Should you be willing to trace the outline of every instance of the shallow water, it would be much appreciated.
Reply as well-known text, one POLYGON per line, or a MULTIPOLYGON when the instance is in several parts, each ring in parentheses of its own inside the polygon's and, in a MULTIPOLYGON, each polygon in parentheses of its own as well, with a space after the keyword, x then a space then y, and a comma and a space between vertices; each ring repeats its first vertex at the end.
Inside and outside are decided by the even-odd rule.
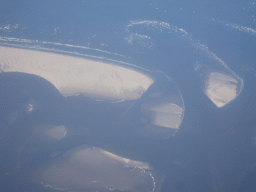
POLYGON ((209 2, 193 1, 165 2, 153 1, 101 2, 71 1, 17 2, 2 2, 0 28, 0 115, 1 135, 0 139, 1 155, 1 190, 7 191, 171 191, 250 191, 254 187, 250 180, 254 180, 255 160, 255 63, 254 39, 255 33, 255 1, 234 2, 224 1, 209 2), (78 161, 70 161, 79 151, 84 154, 78 161), (139 163, 144 168, 139 168, 135 162, 139 163), (89 168, 91 173, 85 173, 89 168))

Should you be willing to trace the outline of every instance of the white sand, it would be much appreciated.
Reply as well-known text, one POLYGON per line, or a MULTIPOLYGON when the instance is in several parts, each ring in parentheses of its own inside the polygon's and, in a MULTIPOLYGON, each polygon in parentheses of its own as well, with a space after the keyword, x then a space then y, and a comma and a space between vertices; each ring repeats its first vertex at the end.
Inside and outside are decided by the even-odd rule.
POLYGON ((231 76, 223 73, 215 72, 211 72, 207 81, 206 82, 205 92, 206 94, 217 107, 222 107, 226 105, 228 103, 233 100, 237 97, 237 92, 238 86, 237 88, 238 80, 231 76))
POLYGON ((37 75, 46 79, 52 83, 63 95, 70 96, 79 94, 88 95, 92 95, 96 97, 101 97, 115 99, 131 100, 140 98, 141 96, 149 87, 154 81, 149 77, 137 71, 123 67, 78 57, 47 52, 32 50, 0 46, 0 70, 3 72, 22 72, 37 75))

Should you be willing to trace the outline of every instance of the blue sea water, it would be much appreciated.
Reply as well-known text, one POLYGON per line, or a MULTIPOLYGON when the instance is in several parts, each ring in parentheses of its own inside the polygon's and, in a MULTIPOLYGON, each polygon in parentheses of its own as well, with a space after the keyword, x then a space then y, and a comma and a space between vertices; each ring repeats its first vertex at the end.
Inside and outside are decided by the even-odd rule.
MULTIPOLYGON (((53 1, 1 1, 0 14, 0 44, 2 52, 0 56, 0 79, 1 173, 1 191, 161 191, 214 191, 255 191, 255 169, 255 71, 256 1, 185 1, 85 1, 55 0, 53 1), (36 51, 45 53, 44 62, 48 61, 47 54, 62 55, 92 60, 136 71, 153 79, 154 83, 142 94, 141 98, 132 100, 89 97, 80 95, 64 96, 52 80, 21 66, 23 61, 32 62, 28 58, 15 54, 14 48, 19 50, 36 51), (163 126, 167 113, 169 122, 176 128, 167 129, 163 126), (168 107, 168 112, 160 106, 167 103, 177 111, 173 112, 168 107), (160 116, 160 125, 152 118, 160 116)), ((71 71, 77 60, 73 60, 68 66, 71 71)), ((34 59, 31 66, 39 66, 40 62, 34 59)), ((54 72, 54 61, 49 61, 54 72)), ((139 95, 140 90, 134 90, 139 95)))

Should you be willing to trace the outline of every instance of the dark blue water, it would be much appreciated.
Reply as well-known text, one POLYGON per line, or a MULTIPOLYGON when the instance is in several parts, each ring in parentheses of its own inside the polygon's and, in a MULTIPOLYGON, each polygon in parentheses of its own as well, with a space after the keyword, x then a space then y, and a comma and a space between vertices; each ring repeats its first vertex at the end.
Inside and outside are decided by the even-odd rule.
POLYGON ((0 191, 167 191, 207 191, 211 192, 228 191, 255 191, 255 135, 255 73, 256 2, 250 1, 164 1, 66 1, 6 1, 1 3, 0 12, 0 129, 1 133, 0 142, 1 153, 0 158, 0 191), (69 95, 63 92, 63 86, 72 91, 80 84, 88 87, 69 95), (114 85, 120 81, 121 96, 110 90, 109 86, 114 85), (88 73, 87 64, 78 65, 82 58, 94 62, 88 73), (103 73, 101 81, 89 86, 86 81, 97 77, 103 73), (143 88, 145 81, 144 76, 154 82, 147 88, 143 88), (105 79, 114 77, 111 84, 105 79), (140 73, 144 75, 140 80, 136 80, 140 73), (133 76, 127 69, 138 73, 133 76), (135 79, 140 88, 133 85, 135 79), (94 61, 105 64, 99 66, 94 61), (116 72, 116 66, 120 67, 120 71, 116 72), (125 77, 130 82, 125 84, 125 77))

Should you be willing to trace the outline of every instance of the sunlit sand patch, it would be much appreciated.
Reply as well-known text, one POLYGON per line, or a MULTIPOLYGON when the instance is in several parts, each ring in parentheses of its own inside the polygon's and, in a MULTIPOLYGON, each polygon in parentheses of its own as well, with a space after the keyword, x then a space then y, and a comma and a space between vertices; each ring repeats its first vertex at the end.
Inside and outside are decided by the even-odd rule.
MULTIPOLYGON (((149 96, 141 101, 139 109, 141 114, 138 120, 138 125, 134 125, 134 131, 140 135, 147 138, 160 139, 167 139, 176 134, 180 127, 184 118, 185 110, 183 99, 181 95, 177 89, 175 89, 175 86, 165 86, 160 89, 156 89, 155 84, 151 87, 149 96), (165 91, 169 89, 173 92, 165 91)), ((130 114, 137 113, 131 110, 130 114)))
POLYGON ((43 140, 43 141, 47 139, 60 140, 66 136, 67 131, 65 127, 66 126, 61 125, 57 126, 56 125, 40 124, 41 125, 37 125, 34 130, 34 136, 37 142, 38 141, 43 140))
POLYGON ((55 127, 45 131, 45 134, 48 135, 48 136, 53 138, 59 140, 65 137, 65 136, 67 132, 65 127, 63 126, 57 126, 55 127))
POLYGON ((233 100, 238 96, 239 90, 239 82, 236 78, 231 76, 231 75, 226 74, 217 72, 211 72, 205 84, 205 93, 212 102, 218 107, 222 107, 233 100))
POLYGON ((39 173, 40 183, 47 187, 67 191, 116 191, 114 190, 123 191, 131 191, 135 192, 144 191, 152 192, 155 191, 155 179, 152 174, 147 163, 136 161, 121 157, 101 149, 93 147, 83 147, 78 147, 67 152, 56 160, 44 168, 39 173))
POLYGON ((159 126, 164 127, 177 129, 180 125, 182 120, 183 109, 179 106, 175 104, 171 103, 167 103, 160 106, 156 106, 151 108, 151 112, 154 114, 154 118, 152 123, 159 126))
POLYGON ((96 97, 114 99, 132 100, 140 98, 141 96, 149 87, 154 81, 153 79, 142 73, 134 70, 119 66, 91 60, 84 58, 74 57, 72 56, 40 51, 0 46, 0 68, 1 72, 22 72, 37 75, 46 79, 52 83, 64 96, 71 96, 80 94, 85 95, 91 95, 96 97))
POLYGON ((150 117, 151 118, 150 122, 154 125, 167 128, 171 128, 178 129, 182 121, 183 117, 183 109, 179 106, 173 103, 159 103, 157 106, 156 104, 150 105, 151 104, 144 106, 142 110, 145 115, 150 117))

